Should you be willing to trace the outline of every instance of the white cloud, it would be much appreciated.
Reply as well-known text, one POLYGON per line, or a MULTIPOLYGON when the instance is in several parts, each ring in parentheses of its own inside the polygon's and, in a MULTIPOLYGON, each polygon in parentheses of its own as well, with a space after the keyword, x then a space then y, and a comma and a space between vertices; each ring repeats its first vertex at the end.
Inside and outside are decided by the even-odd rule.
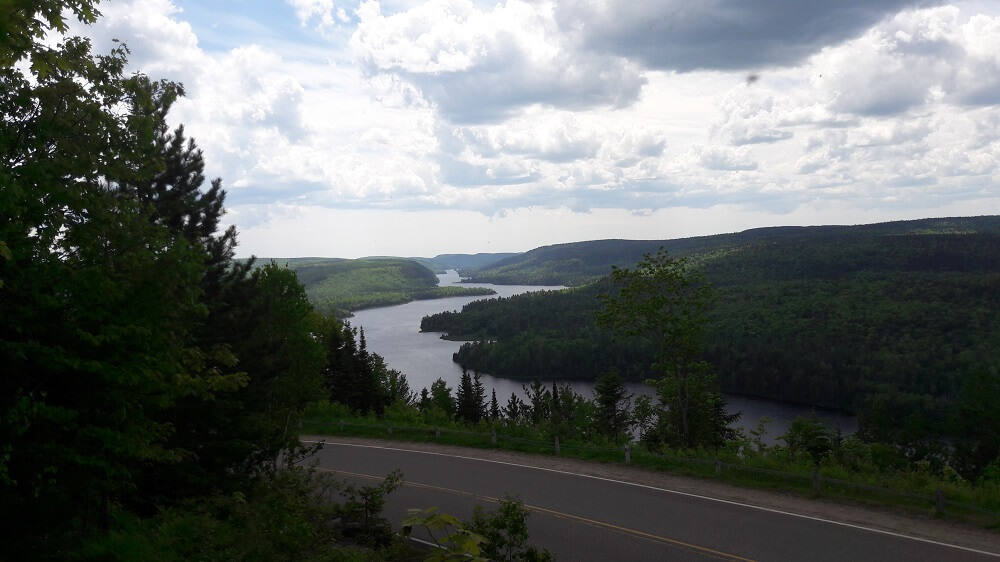
POLYGON ((521 108, 536 105, 580 109, 596 107, 623 107, 635 101, 645 81, 637 67, 623 58, 575 51, 555 23, 551 4, 510 0, 485 12, 468 0, 431 0, 412 9, 390 15, 383 15, 377 2, 364 2, 357 11, 360 22, 351 42, 352 51, 366 73, 374 76, 387 74, 412 85, 449 120, 464 123, 500 120, 517 114, 521 108))
MULTIPOLYGON (((187 0, 120 0, 100 6, 106 17, 87 31, 105 52, 113 35, 129 41, 134 66, 154 76, 183 80, 188 92, 170 117, 204 148, 209 177, 223 176, 232 218, 244 231, 245 252, 292 255, 305 236, 348 242, 361 253, 433 254, 415 249, 447 243, 468 244, 452 251, 527 249, 545 243, 602 237, 670 237, 772 224, 861 222, 932 215, 997 212, 1000 165, 1000 14, 979 14, 975 5, 899 11, 902 1, 871 10, 860 2, 821 6, 815 16, 797 8, 776 16, 727 5, 743 24, 711 19, 726 5, 720 0, 684 5, 685 18, 664 18, 680 4, 640 1, 619 12, 617 21, 592 20, 612 4, 558 1, 403 0, 359 5, 325 0, 286 0, 283 22, 309 39, 259 33, 271 23, 251 8, 237 15, 248 35, 213 36, 210 49, 195 32, 209 27, 180 8, 187 0), (816 26, 819 15, 832 18, 816 36, 777 29, 793 21, 816 26), (748 30, 777 30, 756 40, 750 31, 725 35, 745 23, 748 30), (663 36, 665 25, 689 25, 663 36), (785 55, 773 50, 784 41, 789 45, 785 55), (749 67, 759 79, 748 82, 749 67)), ((319 242, 306 253, 350 256, 349 250, 323 250, 319 242)))

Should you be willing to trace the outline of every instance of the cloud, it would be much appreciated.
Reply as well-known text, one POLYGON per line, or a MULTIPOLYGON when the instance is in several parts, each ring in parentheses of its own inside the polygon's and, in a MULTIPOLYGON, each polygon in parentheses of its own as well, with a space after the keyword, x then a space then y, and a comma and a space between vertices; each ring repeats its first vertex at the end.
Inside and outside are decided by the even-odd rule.
POLYGON ((746 147, 733 148, 720 146, 695 147, 700 163, 707 169, 717 171, 747 171, 757 169, 757 164, 752 155, 746 147))
POLYGON ((432 0, 411 9, 390 15, 383 15, 377 2, 364 2, 357 11, 360 22, 351 40, 351 48, 363 71, 369 76, 390 75, 414 86, 445 118, 456 123, 494 122, 516 115, 520 109, 534 105, 563 108, 626 107, 636 100, 645 81, 638 67, 621 57, 576 51, 557 27, 550 5, 512 0, 484 12, 468 0, 432 0))
POLYGON ((625 5, 604 0, 564 0, 558 3, 556 17, 563 30, 571 34, 584 46, 596 52, 628 57, 650 68, 685 72, 697 70, 756 70, 769 67, 797 65, 823 48, 857 36, 883 19, 909 7, 927 4, 918 0, 838 0, 766 0, 751 2, 732 0, 634 0, 625 5))

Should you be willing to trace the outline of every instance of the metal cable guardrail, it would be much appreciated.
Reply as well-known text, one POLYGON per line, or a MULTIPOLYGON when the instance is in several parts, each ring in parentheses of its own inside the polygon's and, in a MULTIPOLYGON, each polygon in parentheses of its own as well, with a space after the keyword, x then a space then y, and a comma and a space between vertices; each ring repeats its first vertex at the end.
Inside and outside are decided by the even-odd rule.
POLYGON ((433 435, 434 440, 440 440, 442 436, 454 436, 471 437, 483 441, 489 440, 493 447, 503 447, 504 442, 549 450, 560 456, 562 449, 590 453, 609 453, 622 454, 625 464, 631 464, 634 456, 672 462, 714 467, 715 477, 722 477, 724 470, 763 474, 788 479, 811 480, 814 493, 820 493, 824 484, 913 500, 933 505, 938 516, 943 515, 946 507, 976 512, 1000 519, 1000 511, 990 509, 944 498, 942 490, 938 488, 934 495, 930 495, 823 476, 815 469, 810 473, 792 472, 722 461, 718 458, 710 459, 663 454, 632 447, 631 444, 616 448, 575 443, 560 442, 559 436, 554 436, 553 440, 547 441, 501 434, 493 430, 489 433, 432 427, 418 427, 394 424, 390 422, 374 423, 349 422, 345 420, 336 421, 304 420, 303 423, 315 426, 335 426, 342 432, 347 428, 384 431, 388 436, 411 432, 428 436, 433 435))

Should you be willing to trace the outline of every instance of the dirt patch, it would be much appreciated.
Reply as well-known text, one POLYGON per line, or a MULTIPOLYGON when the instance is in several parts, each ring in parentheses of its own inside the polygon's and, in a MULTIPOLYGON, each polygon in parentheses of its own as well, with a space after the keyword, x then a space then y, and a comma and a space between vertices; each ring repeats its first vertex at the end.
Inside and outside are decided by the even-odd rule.
POLYGON ((520 464, 645 485, 718 499, 737 502, 798 515, 818 518, 986 551, 1000 555, 1000 533, 948 519, 938 519, 929 514, 924 516, 900 509, 854 505, 829 498, 816 498, 790 492, 781 492, 743 487, 707 479, 679 476, 653 470, 620 464, 607 464, 583 460, 492 449, 481 449, 430 443, 420 443, 340 436, 303 436, 302 440, 365 444, 455 455, 520 464))

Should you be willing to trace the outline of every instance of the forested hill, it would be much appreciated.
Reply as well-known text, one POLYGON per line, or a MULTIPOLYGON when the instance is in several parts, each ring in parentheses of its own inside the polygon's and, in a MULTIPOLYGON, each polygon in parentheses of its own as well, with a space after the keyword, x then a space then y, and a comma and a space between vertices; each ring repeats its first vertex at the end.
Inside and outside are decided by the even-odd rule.
POLYGON ((442 272, 453 269, 463 273, 491 266, 502 260, 519 255, 515 253, 479 253, 475 254, 441 254, 431 258, 424 258, 416 257, 412 259, 438 272, 442 272))
MULTIPOLYGON (((908 419, 936 419, 960 391, 965 375, 997 367, 1000 354, 1000 216, 971 219, 938 219, 868 226, 754 230, 743 234, 742 244, 717 245, 689 255, 691 263, 703 268, 718 294, 711 312, 704 356, 716 367, 724 391, 908 419)), ((636 365, 649 365, 642 344, 618 342, 594 326, 594 315, 600 304, 597 294, 611 290, 606 281, 557 293, 534 294, 470 304, 460 314, 448 313, 426 318, 421 328, 481 341, 463 346, 456 360, 473 370, 505 377, 555 379, 592 379, 607 367, 616 366, 623 375, 638 377, 653 373, 637 371, 636 365)))
POLYGON ((714 252, 729 252, 750 246, 783 245, 823 240, 835 243, 839 240, 875 239, 886 235, 920 234, 1000 233, 1000 216, 980 217, 940 218, 901 221, 855 226, 777 227, 753 229, 737 233, 666 240, 600 240, 546 246, 507 258, 469 274, 471 281, 504 284, 558 284, 570 286, 586 284, 608 274, 612 265, 626 267, 639 261, 645 253, 655 253, 661 246, 676 256, 710 255, 714 252))
MULTIPOLYGON (((325 258, 288 258, 273 260, 278 264, 294 270, 303 286, 310 301, 318 310, 344 317, 352 311, 370 307, 400 304, 415 300, 464 295, 484 295, 495 294, 492 290, 479 288, 437 287, 438 277, 427 267, 410 259, 398 258, 375 258, 353 259, 325 258)), ((257 263, 269 263, 271 259, 262 257, 257 263)))

